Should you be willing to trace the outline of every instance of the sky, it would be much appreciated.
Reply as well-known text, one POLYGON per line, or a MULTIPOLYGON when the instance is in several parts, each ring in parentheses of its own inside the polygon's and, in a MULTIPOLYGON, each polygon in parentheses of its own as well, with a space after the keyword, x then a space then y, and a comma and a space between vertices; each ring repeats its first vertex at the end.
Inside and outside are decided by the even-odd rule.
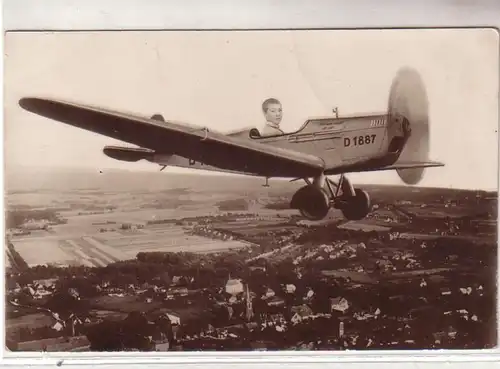
MULTIPOLYGON (((431 131, 430 159, 444 162, 446 167, 428 169, 420 185, 424 186, 497 190, 498 179, 498 133, 499 37, 494 30, 468 29, 458 30, 437 30, 291 31, 183 31, 113 32, 7 33, 5 40, 4 79, 4 133, 6 170, 40 170, 72 167, 105 168, 157 171, 159 166, 149 163, 122 163, 106 157, 102 152, 103 146, 121 144, 115 140, 36 116, 21 109, 17 100, 26 96, 52 97, 144 115, 160 113, 168 120, 175 120, 223 131, 249 127, 261 127, 264 122, 260 104, 268 97, 276 97, 282 102, 284 113, 282 126, 285 131, 297 130, 308 117, 331 116, 333 107, 338 107, 341 116, 386 111, 391 81, 400 68, 410 66, 420 73, 427 88, 431 131)), ((395 172, 373 172, 349 175, 355 183, 401 184, 395 172)))

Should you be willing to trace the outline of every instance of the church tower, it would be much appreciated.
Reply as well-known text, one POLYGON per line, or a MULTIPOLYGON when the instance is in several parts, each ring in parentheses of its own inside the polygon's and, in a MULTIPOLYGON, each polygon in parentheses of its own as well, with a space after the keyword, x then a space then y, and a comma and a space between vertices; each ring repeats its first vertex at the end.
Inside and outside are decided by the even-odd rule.
POLYGON ((253 318, 254 314, 253 309, 251 298, 249 291, 249 288, 247 283, 246 285, 246 294, 245 298, 246 302, 246 317, 247 321, 249 321, 253 318))

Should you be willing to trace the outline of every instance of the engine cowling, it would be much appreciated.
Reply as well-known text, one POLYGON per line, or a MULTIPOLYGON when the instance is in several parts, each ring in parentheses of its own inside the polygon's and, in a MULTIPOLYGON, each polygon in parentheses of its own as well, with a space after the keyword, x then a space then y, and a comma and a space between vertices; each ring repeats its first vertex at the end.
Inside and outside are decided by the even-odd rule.
POLYGON ((321 220, 328 214, 330 207, 329 198, 327 193, 324 189, 311 185, 306 185, 298 190, 293 196, 290 205, 291 209, 296 209, 300 211, 301 215, 310 220, 321 220))

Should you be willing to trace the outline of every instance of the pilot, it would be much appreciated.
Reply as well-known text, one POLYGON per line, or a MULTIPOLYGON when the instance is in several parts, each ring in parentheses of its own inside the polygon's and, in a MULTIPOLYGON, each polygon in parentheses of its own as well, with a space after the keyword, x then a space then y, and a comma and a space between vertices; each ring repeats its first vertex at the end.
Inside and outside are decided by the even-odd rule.
POLYGON ((282 118, 282 106, 279 100, 273 98, 269 98, 263 102, 262 107, 263 112, 266 120, 266 123, 262 131, 262 136, 268 136, 284 134, 284 132, 280 129, 280 125, 282 118))

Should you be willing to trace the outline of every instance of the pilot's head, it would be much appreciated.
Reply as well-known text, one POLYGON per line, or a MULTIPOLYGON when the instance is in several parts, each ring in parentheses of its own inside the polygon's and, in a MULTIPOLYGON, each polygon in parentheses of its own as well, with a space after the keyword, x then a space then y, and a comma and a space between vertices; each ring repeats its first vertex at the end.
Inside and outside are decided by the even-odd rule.
POLYGON ((262 105, 262 109, 266 119, 266 121, 272 123, 276 125, 279 125, 282 119, 282 106, 279 100, 278 100, 274 98, 270 98, 266 100, 265 100, 262 105))

